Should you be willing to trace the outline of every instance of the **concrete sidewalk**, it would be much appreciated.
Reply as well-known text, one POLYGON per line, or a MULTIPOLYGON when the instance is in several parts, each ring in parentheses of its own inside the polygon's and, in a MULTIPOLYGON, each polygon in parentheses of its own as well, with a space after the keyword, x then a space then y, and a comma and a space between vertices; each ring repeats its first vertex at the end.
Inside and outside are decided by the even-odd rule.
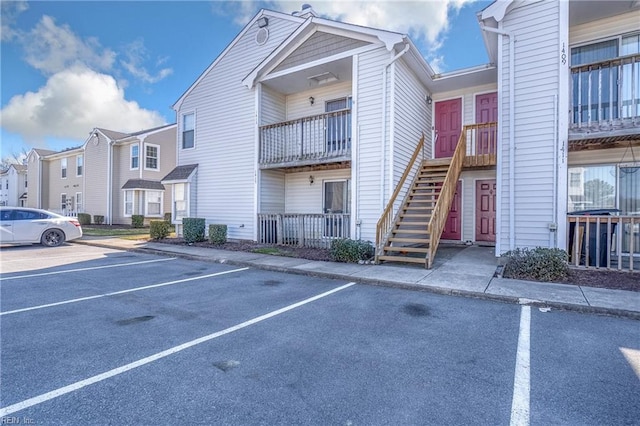
POLYGON ((456 295, 583 312, 612 315, 640 319, 640 292, 621 291, 580 286, 518 280, 495 277, 496 261, 493 248, 476 246, 440 247, 432 269, 413 266, 381 265, 365 265, 319 261, 254 253, 121 239, 116 237, 97 237, 85 236, 74 243, 126 250, 160 254, 221 263, 353 281, 370 284, 405 288, 449 295, 456 295))

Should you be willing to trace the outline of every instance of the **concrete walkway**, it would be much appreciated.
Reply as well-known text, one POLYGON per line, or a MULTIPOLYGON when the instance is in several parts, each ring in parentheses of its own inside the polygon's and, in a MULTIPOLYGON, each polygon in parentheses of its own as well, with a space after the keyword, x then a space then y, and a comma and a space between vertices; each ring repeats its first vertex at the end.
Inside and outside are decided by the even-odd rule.
POLYGON ((415 266, 401 266, 388 264, 376 265, 365 265, 319 261, 254 253, 130 240, 113 237, 97 237, 85 236, 73 243, 182 257, 197 260, 253 267, 263 269, 354 281, 363 283, 413 289, 443 294, 482 298, 542 307, 618 316, 640 319, 640 292, 621 291, 580 286, 509 279, 496 277, 496 261, 493 248, 476 246, 451 247, 441 246, 433 266, 430 270, 415 266))

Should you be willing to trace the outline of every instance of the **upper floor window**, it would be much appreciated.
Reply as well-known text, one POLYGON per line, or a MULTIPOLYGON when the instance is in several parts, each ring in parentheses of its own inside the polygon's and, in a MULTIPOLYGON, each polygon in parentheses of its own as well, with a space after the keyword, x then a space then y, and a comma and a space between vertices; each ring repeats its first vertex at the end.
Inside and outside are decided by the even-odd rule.
POLYGON ((131 161, 130 168, 133 169, 138 169, 139 165, 139 145, 137 144, 133 144, 135 145, 131 145, 130 152, 131 161))
POLYGON ((193 148, 195 141, 194 137, 195 127, 195 114, 193 113, 183 115, 182 132, 182 149, 193 148))
POLYGON ((61 158, 61 178, 65 179, 66 177, 67 179, 67 158, 63 158, 62 160, 61 158))
POLYGON ((78 177, 83 175, 83 157, 84 156, 80 155, 76 157, 76 176, 78 176, 78 177))
POLYGON ((145 144, 145 169, 158 170, 159 166, 159 146, 155 145, 145 144))

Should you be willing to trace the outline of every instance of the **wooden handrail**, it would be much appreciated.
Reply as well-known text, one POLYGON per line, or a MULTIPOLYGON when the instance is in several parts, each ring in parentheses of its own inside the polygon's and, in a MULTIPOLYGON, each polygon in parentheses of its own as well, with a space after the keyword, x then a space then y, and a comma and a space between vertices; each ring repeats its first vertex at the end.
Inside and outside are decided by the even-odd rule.
POLYGON ((442 186, 441 191, 431 216, 428 227, 428 232, 430 241, 426 267, 431 268, 436 251, 439 244, 442 232, 444 228, 455 192, 466 154, 466 134, 468 130, 486 126, 482 124, 478 125, 465 125, 462 131, 449 167, 442 186))
MULTIPOLYGON (((410 160, 409 161, 405 170, 397 185, 395 190, 387 204, 376 226, 376 262, 378 257, 382 252, 384 243, 387 235, 390 231, 393 225, 394 219, 394 215, 393 206, 417 160, 424 147, 424 134, 423 134, 410 160)), ((418 176, 417 172, 414 178, 418 176)), ((420 157, 420 161, 422 161, 422 157, 420 157)))

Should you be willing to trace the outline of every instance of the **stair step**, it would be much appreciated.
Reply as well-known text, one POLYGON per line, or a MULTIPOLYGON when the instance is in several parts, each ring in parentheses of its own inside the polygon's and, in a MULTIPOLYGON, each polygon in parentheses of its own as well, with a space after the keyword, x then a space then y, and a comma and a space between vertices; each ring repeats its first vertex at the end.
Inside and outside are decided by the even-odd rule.
POLYGON ((430 222, 420 221, 400 221, 397 226, 427 226, 429 223, 430 222))
POLYGON ((385 246, 384 249, 386 251, 398 251, 402 252, 423 253, 427 253, 429 252, 429 248, 425 247, 414 247, 392 246, 385 246))
POLYGON ((404 218, 411 218, 426 219, 430 219, 431 215, 429 214, 406 213, 401 213, 399 216, 399 217, 404 218))
POLYGON ((418 258, 405 256, 396 256, 382 255, 384 256, 379 256, 378 259, 384 261, 389 261, 402 262, 413 263, 426 264, 426 259, 422 258, 418 258))
POLYGON ((424 244, 429 244, 430 240, 429 239, 417 238, 413 238, 393 237, 389 237, 388 241, 402 243, 424 244))
POLYGON ((392 229, 392 234, 414 234, 427 235, 429 234, 428 230, 405 229, 404 229, 394 229, 393 231, 392 229))

